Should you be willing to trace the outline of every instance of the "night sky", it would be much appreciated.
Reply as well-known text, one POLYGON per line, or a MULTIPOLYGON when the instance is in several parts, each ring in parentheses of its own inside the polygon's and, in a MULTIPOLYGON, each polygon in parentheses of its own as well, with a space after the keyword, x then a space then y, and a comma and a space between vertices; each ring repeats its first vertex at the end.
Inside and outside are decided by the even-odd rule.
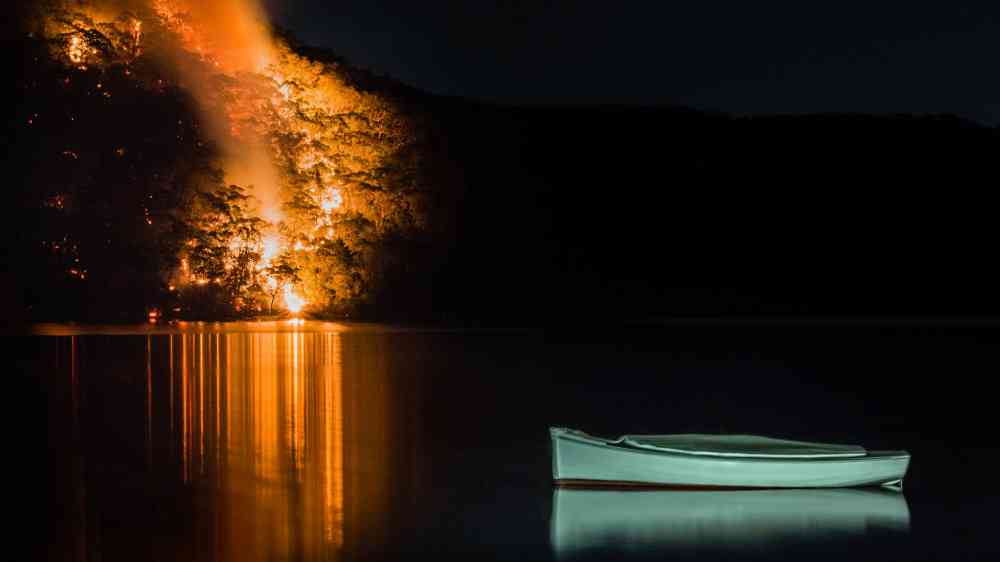
POLYGON ((331 48, 355 63, 432 92, 513 103, 546 104, 676 104, 738 113, 879 112, 953 113, 992 124, 1000 123, 1000 74, 995 61, 1000 53, 1000 1, 928 2, 895 0, 819 2, 789 1, 751 2, 745 0, 688 2, 618 1, 548 1, 504 2, 423 0, 264 0, 275 22, 295 32, 306 43, 331 48))

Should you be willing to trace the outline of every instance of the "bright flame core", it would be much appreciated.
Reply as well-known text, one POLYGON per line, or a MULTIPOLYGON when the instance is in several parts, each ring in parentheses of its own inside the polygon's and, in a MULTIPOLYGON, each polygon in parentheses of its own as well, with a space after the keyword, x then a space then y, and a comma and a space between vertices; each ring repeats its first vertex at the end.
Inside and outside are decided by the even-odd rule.
POLYGON ((86 48, 80 36, 75 34, 71 39, 68 51, 68 55, 71 61, 76 64, 79 64, 83 62, 86 56, 86 48))
MULTIPOLYGON (((265 236, 262 242, 262 254, 258 269, 265 269, 271 266, 274 260, 282 251, 282 242, 278 235, 273 233, 265 236)), ((301 312, 307 303, 305 299, 296 294, 290 284, 284 284, 282 290, 285 308, 293 314, 297 314, 301 312)), ((265 273, 264 276, 265 283, 270 291, 274 291, 278 289, 280 283, 272 275, 265 273)))
POLYGON ((329 213, 338 208, 339 208, 342 203, 342 197, 339 191, 335 188, 330 188, 324 195, 320 202, 320 206, 324 212, 329 213))
POLYGON ((269 267, 273 261, 279 254, 281 250, 281 242, 277 235, 273 234, 269 234, 263 238, 262 245, 261 268, 269 267))
POLYGON ((298 314, 304 308, 306 301, 294 293, 290 285, 286 285, 284 289, 284 298, 286 307, 292 314, 298 314))

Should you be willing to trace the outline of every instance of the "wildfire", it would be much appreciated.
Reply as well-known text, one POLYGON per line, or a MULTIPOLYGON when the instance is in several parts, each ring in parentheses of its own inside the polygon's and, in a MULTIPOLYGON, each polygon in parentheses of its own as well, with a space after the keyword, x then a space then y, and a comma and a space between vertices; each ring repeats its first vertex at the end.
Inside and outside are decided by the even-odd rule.
POLYGON ((320 206, 324 212, 329 213, 340 207, 342 203, 342 197, 339 191, 335 188, 330 188, 324 195, 320 202, 320 206))
POLYGON ((307 304, 305 300, 295 294, 291 286, 286 285, 284 289, 284 294, 285 306, 291 313, 296 314, 300 313, 306 304, 307 304))
POLYGON ((275 234, 269 234, 262 240, 262 248, 261 261, 257 268, 262 269, 270 266, 275 258, 281 253, 281 242, 279 237, 275 234))
MULTIPOLYGON (((368 242, 375 235, 340 219, 340 214, 358 214, 369 221, 356 221, 358 225, 375 224, 378 230, 397 203, 387 194, 384 161, 406 142, 407 125, 388 102, 356 88, 332 65, 304 57, 271 33, 259 0, 142 0, 135 11, 123 13, 117 1, 103 0, 83 4, 64 0, 80 17, 50 24, 63 39, 58 56, 80 69, 85 64, 125 63, 124 75, 143 75, 145 66, 131 65, 141 56, 161 51, 160 38, 170 37, 166 45, 185 54, 181 80, 202 109, 206 134, 219 144, 225 183, 244 187, 259 205, 253 212, 271 226, 253 236, 233 237, 223 260, 213 268, 202 265, 213 239, 190 240, 182 251, 177 286, 222 284, 218 276, 224 268, 227 287, 252 287, 269 307, 283 296, 285 309, 296 315, 308 304, 319 311, 338 298, 352 298, 351 275, 332 274, 336 267, 316 267, 309 256, 328 241, 338 239, 349 247, 350 265, 356 271, 372 260, 353 258, 378 247, 368 242), (245 266, 249 270, 243 281, 229 283, 230 276, 245 266), (107 44, 88 35, 90 31, 108 36, 107 44), (101 55, 91 46, 100 44, 101 55)), ((148 226, 166 215, 142 208, 142 219, 148 226)), ((110 98, 111 81, 97 84, 95 94, 110 98)), ((163 92, 166 83, 156 75, 148 77, 150 87, 163 92)), ((120 159, 127 154, 124 146, 113 151, 120 159)), ((255 305, 245 302, 240 308, 251 309, 255 305)))
POLYGON ((279 280, 269 273, 263 271, 272 265, 274 261, 283 251, 282 239, 276 234, 272 233, 265 236, 262 242, 262 250, 261 259, 257 266, 258 271, 262 271, 265 287, 273 294, 281 287, 285 308, 294 315, 300 313, 308 302, 296 293, 290 284, 279 280))
POLYGON ((132 58, 136 58, 141 55, 142 22, 140 20, 136 20, 133 24, 132 31, 133 49, 132 58))
POLYGON ((171 30, 178 34, 185 47, 213 66, 227 72, 253 71, 258 73, 272 61, 271 43, 263 14, 257 2, 244 0, 213 0, 209 2, 185 0, 151 0, 152 8, 171 30))
POLYGON ((67 54, 74 64, 81 64, 85 59, 87 52, 87 50, 82 39, 79 35, 75 35, 71 38, 67 54))

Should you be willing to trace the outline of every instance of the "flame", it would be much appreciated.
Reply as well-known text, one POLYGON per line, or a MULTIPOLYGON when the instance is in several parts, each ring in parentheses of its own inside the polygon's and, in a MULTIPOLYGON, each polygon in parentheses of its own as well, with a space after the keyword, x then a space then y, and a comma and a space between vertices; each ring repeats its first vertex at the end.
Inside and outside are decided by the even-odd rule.
POLYGON ((320 202, 320 206, 325 213, 330 213, 341 206, 342 202, 342 197, 339 191, 335 188, 330 188, 324 195, 320 202))
MULTIPOLYGON (((152 8, 167 28, 176 33, 184 50, 194 54, 204 63, 204 67, 184 63, 178 64, 205 119, 206 129, 221 149, 226 182, 247 187, 261 205, 259 215, 272 224, 283 220, 281 195, 282 179, 277 167, 275 150, 270 141, 277 127, 263 122, 258 79, 272 65, 275 58, 275 47, 265 15, 257 0, 151 0, 152 8), (227 86, 221 89, 208 84, 218 84, 217 75, 224 75, 227 86)), ((277 85, 272 85, 272 92, 277 92, 277 85)))
POLYGON ((71 38, 67 54, 74 64, 79 64, 83 62, 86 56, 87 52, 82 39, 79 35, 75 35, 71 38))
POLYGON ((306 304, 307 304, 305 300, 295 294, 291 286, 286 285, 284 289, 284 294, 285 306, 291 313, 296 314, 300 313, 306 304))
POLYGON ((133 50, 132 54, 132 58, 136 58, 142 54, 141 44, 142 34, 142 20, 135 20, 132 27, 133 50))
POLYGON ((262 269, 270 266, 275 258, 281 253, 281 241, 278 235, 272 233, 265 236, 262 242, 262 251, 261 260, 259 266, 262 269))
POLYGON ((181 38, 186 48, 202 56, 207 62, 227 73, 248 72, 260 72, 270 64, 274 57, 269 27, 261 6, 254 0, 152 0, 152 8, 181 38))

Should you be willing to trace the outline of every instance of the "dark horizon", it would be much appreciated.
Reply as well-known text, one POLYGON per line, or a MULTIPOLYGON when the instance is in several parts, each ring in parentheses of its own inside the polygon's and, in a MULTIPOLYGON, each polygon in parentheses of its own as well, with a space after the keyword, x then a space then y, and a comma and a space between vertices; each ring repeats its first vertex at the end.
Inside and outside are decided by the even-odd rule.
POLYGON ((708 6, 651 5, 644 3, 563 2, 492 4, 377 2, 283 2, 272 0, 264 2, 275 24, 292 30, 306 43, 335 50, 353 63, 432 93, 516 105, 676 105, 735 114, 810 114, 814 113, 919 114, 951 113, 991 126, 1000 122, 1000 81, 991 70, 993 54, 1000 50, 1000 5, 978 1, 947 9, 927 3, 892 1, 872 6, 856 1, 825 9, 781 1, 765 7, 725 1, 708 6))

